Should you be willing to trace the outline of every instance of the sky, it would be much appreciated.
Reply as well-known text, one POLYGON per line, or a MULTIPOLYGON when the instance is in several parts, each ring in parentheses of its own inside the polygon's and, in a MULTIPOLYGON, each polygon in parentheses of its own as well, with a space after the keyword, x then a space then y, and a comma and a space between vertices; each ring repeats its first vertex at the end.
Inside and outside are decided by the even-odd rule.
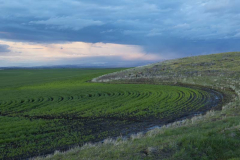
POLYGON ((130 67, 144 65, 164 60, 190 56, 201 55, 224 52, 240 51, 240 12, 239 8, 240 4, 240 0, 136 0, 120 0, 116 1, 108 0, 23 0, 0 0, 0 67, 18 66, 20 67, 43 66, 66 65, 92 66, 107 67, 130 67))

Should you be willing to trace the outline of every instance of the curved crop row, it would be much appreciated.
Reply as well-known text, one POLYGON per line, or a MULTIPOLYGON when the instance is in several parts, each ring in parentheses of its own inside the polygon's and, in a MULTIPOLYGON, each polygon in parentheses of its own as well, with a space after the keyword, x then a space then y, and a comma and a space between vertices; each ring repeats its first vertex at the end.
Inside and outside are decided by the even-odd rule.
POLYGON ((137 118, 154 116, 156 118, 165 118, 169 116, 172 116, 176 113, 183 113, 191 111, 196 111, 205 106, 211 105, 212 101, 216 101, 216 95, 221 101, 221 96, 212 90, 205 91, 205 90, 174 86, 141 85, 116 85, 113 88, 106 86, 99 88, 93 88, 94 91, 88 92, 92 90, 81 90, 72 92, 60 93, 55 92, 51 95, 47 93, 34 94, 30 97, 25 98, 11 99, 7 101, 3 101, 0 105, 3 114, 18 114, 32 116, 44 116, 49 115, 53 116, 65 115, 69 116, 74 115, 74 117, 123 117, 132 117, 137 118))

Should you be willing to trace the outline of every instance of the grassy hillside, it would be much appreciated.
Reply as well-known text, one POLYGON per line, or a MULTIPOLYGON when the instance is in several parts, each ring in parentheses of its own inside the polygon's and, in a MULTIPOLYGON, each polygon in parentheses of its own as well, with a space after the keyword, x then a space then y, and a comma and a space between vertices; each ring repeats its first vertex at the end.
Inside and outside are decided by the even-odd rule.
POLYGON ((203 56, 191 57, 168 61, 109 74, 93 79, 93 82, 129 83, 134 83, 175 84, 173 85, 186 84, 199 85, 227 92, 231 90, 235 92, 235 95, 231 101, 223 106, 221 110, 212 110, 203 115, 198 115, 190 119, 186 119, 165 125, 160 128, 156 128, 147 132, 146 134, 141 133, 134 135, 127 139, 121 136, 116 139, 107 139, 102 143, 87 144, 82 147, 77 147, 66 152, 57 152, 44 158, 39 157, 34 159, 123 159, 181 159, 185 160, 190 159, 219 159, 223 160, 228 159, 230 160, 239 159, 240 155, 240 78, 240 52, 234 53, 226 53, 209 55, 203 56))

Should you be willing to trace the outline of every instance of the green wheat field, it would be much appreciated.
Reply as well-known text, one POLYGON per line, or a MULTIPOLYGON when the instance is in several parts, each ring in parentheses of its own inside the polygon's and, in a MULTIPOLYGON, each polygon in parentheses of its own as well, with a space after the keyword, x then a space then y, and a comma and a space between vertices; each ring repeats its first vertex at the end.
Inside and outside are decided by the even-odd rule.
POLYGON ((223 93, 216 90, 194 86, 172 85, 139 84, 93 83, 89 81, 94 78, 106 74, 122 70, 124 69, 48 69, 22 70, 0 70, 0 155, 0 159, 12 159, 27 158, 52 153, 56 150, 66 150, 76 145, 80 146, 87 142, 98 142, 110 136, 126 135, 142 131, 157 124, 163 124, 195 114, 204 112, 209 109, 216 106, 223 101, 223 93))

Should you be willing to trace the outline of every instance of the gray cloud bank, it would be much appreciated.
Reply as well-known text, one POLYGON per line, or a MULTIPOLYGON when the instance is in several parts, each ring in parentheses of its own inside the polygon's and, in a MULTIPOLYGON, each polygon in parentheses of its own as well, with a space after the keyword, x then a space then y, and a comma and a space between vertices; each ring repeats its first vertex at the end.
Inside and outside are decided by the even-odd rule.
POLYGON ((0 54, 3 53, 10 52, 9 47, 10 46, 6 45, 0 44, 0 54))
MULTIPOLYGON (((164 0, 140 0, 136 1, 122 0, 115 1, 103 0, 61 0, 55 1, 43 0, 39 1, 27 0, 14 0, 8 1, 4 0, 0 0, 0 39, 15 41, 21 41, 45 43, 70 42, 78 41, 89 42, 93 43, 97 42, 139 45, 143 47, 146 53, 153 53, 163 55, 169 54, 171 58, 202 54, 206 54, 218 52, 235 51, 240 50, 240 12, 239 8, 240 4, 240 0, 178 0, 174 1, 164 0)), ((4 50, 4 46, 0 46, 0 50, 4 50)))

